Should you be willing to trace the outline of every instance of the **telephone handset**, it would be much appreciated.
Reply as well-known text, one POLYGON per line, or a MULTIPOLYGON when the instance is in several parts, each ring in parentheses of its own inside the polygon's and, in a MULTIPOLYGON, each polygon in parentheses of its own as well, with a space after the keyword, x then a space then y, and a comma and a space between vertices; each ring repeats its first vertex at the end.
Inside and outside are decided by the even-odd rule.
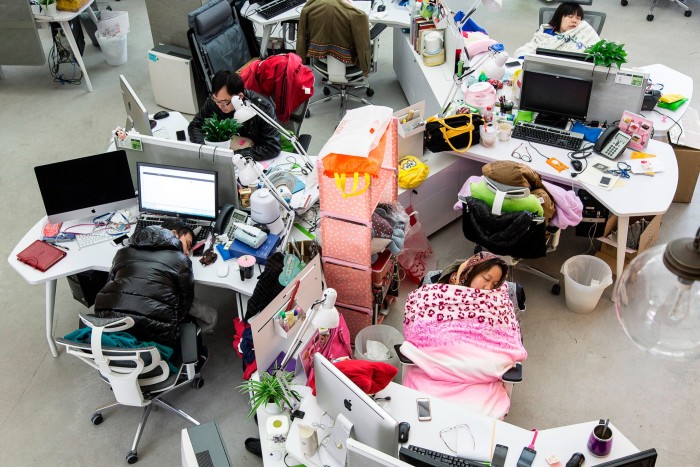
POLYGON ((219 235, 225 233, 229 236, 229 240, 233 238, 232 234, 235 229, 234 224, 237 223, 246 223, 248 219, 248 214, 243 211, 236 209, 232 204, 225 204, 221 209, 219 214, 217 217, 214 228, 214 234, 219 235))
POLYGON ((616 126, 609 126, 600 136, 594 145, 594 151, 612 160, 621 155, 624 151, 631 139, 631 136, 622 131, 616 126))

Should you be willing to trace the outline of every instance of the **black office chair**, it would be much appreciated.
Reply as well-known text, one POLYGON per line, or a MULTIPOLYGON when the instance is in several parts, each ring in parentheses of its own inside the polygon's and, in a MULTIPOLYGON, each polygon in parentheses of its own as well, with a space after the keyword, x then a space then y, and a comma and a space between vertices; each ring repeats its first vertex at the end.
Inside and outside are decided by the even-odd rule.
MULTIPOLYGON (((669 0, 673 3, 683 8, 685 17, 689 17, 692 15, 692 11, 690 7, 686 4, 684 0, 669 0)), ((660 0, 652 0, 652 3, 648 12, 646 19, 649 21, 653 21, 654 17, 653 11, 658 4, 660 0)), ((621 6, 628 6, 628 0, 621 0, 621 6)))
MULTIPOLYGON (((593 11, 585 10, 583 19, 595 30, 598 35, 600 35, 606 19, 606 13, 593 11)), ((539 25, 548 24, 557 8, 549 7, 542 7, 539 11, 539 25)), ((582 4, 582 2, 576 2, 582 4)))
POLYGON ((91 329, 90 343, 83 343, 57 338, 55 342, 66 347, 67 353, 76 357, 99 371, 100 378, 110 385, 116 401, 94 411, 90 421, 96 426, 103 422, 103 411, 120 405, 139 407, 143 407, 143 411, 131 449, 126 456, 127 463, 132 464, 138 461, 137 447, 147 420, 154 406, 162 407, 198 426, 199 422, 163 398, 165 395, 182 386, 189 384, 196 388, 201 388, 204 382, 196 367, 198 359, 196 325, 192 323, 183 324, 180 328, 181 343, 180 356, 173 355, 173 360, 178 360, 177 371, 171 371, 167 362, 163 360, 157 348, 153 346, 133 348, 110 347, 102 345, 102 334, 126 331, 135 324, 131 317, 113 318, 101 318, 80 314, 80 320, 91 329))

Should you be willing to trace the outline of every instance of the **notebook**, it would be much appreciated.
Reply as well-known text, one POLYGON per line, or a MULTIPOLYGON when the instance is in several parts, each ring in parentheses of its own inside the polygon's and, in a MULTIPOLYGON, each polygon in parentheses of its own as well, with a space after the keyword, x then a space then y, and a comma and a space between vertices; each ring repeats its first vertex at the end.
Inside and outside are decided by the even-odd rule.
POLYGON ((16 256, 18 260, 42 272, 43 273, 67 255, 66 251, 60 249, 50 245, 40 240, 36 240, 16 256))

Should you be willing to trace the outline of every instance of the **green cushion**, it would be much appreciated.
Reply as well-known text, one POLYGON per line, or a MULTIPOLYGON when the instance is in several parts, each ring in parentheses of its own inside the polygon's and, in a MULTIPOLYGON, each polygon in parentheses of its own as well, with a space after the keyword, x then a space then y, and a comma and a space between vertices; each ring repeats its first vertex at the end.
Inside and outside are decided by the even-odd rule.
MULTIPOLYGON (((543 216, 544 213, 543 208, 536 196, 532 194, 524 198, 507 198, 503 200, 502 212, 510 212, 527 211, 535 213, 539 216, 543 216)), ((482 200, 492 207, 496 194, 488 188, 483 180, 479 182, 470 184, 472 197, 482 200)))

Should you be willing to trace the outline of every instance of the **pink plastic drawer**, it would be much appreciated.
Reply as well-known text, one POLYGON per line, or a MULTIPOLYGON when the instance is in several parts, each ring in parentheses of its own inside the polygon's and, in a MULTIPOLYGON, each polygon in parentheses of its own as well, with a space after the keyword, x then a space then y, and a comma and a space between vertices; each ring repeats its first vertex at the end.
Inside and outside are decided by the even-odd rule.
POLYGON ((321 222, 321 226, 322 244, 324 248, 323 256, 356 263, 363 266, 369 266, 371 254, 371 228, 363 224, 359 224, 330 217, 322 217, 321 222))
POLYGON ((365 268, 359 265, 355 265, 323 257, 324 275, 328 287, 333 288, 338 292, 337 301, 346 304, 369 308, 371 309, 373 304, 373 299, 371 279, 371 271, 369 267, 365 268))
POLYGON ((371 325, 372 325, 372 314, 371 309, 367 308, 353 306, 340 303, 336 303, 336 308, 343 316, 348 326, 352 343, 354 344, 357 333, 361 330, 371 325))

